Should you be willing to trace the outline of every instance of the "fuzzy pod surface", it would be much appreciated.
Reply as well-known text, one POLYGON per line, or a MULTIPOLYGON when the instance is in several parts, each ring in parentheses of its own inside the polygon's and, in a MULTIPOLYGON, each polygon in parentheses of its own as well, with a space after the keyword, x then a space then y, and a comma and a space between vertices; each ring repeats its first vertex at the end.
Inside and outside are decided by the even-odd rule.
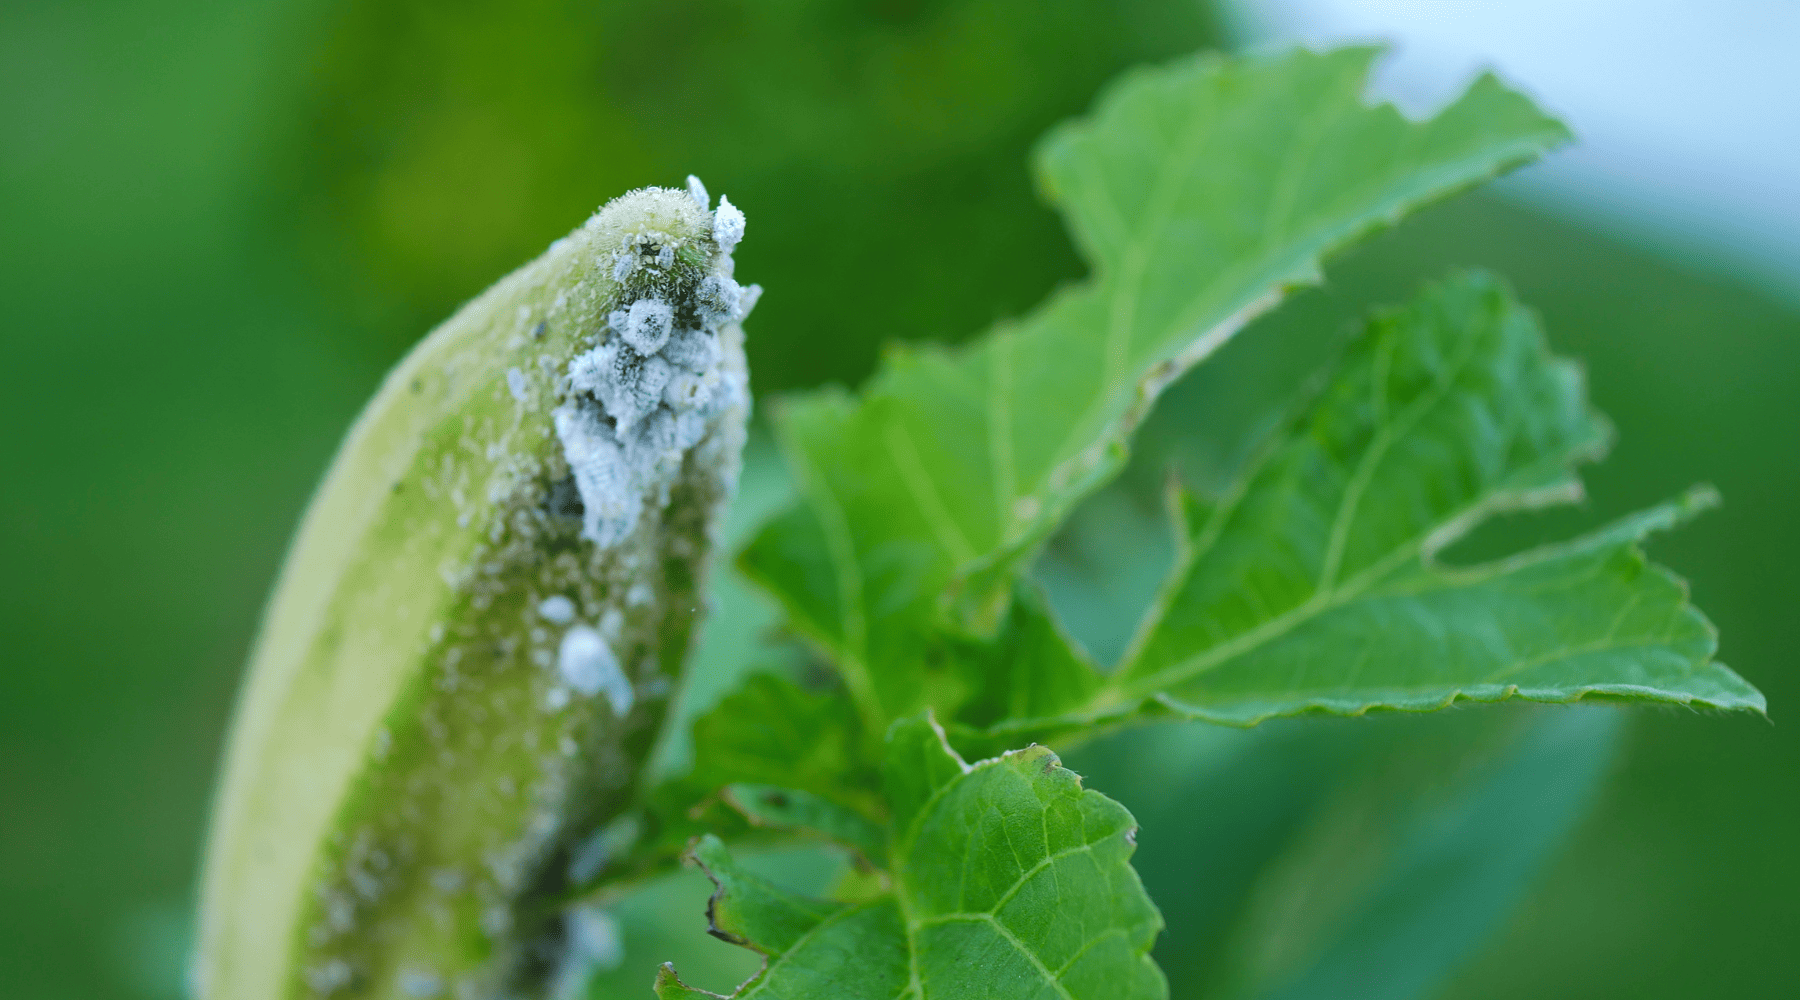
POLYGON ((392 371, 347 436, 306 514, 268 607, 230 734, 203 875, 196 987, 206 1000, 330 997, 516 996, 541 992, 569 945, 558 897, 605 865, 591 845, 618 843, 617 817, 658 734, 704 606, 703 576, 723 507, 735 487, 749 404, 741 322, 761 291, 733 280, 732 251, 744 234, 744 214, 691 179, 687 190, 648 188, 622 196, 436 328, 392 371))

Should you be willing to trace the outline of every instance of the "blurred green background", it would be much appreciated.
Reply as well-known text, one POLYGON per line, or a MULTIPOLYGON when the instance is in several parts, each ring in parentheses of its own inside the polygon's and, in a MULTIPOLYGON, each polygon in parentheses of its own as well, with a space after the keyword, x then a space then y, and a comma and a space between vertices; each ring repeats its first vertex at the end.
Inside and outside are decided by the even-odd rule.
MULTIPOLYGON (((19 999, 176 997, 213 768, 244 655, 288 534, 340 434, 384 370, 430 325, 625 188, 698 174, 750 214, 739 273, 769 288, 750 333, 755 389, 764 394, 867 376, 883 340, 968 337, 1082 272, 1054 216, 1034 199, 1025 160, 1032 141, 1123 67, 1219 43, 1209 11, 1171 0, 705 0, 636 5, 529 0, 498 4, 326 0, 12 3, 0 11, 0 781, 0 994, 19 999)), ((1722 658, 1765 690, 1777 720, 1799 697, 1800 312, 1733 280, 1510 201, 1477 194, 1427 212, 1337 261, 1327 282, 1256 325, 1170 398, 1127 482, 1097 500, 1048 558, 1044 577, 1107 571, 1082 637, 1103 648, 1159 557, 1148 497, 1169 461, 1200 483, 1223 474, 1273 406, 1319 364, 1349 318, 1461 263, 1495 267, 1541 312, 1557 349, 1588 361, 1596 400, 1623 432, 1583 510, 1501 527, 1508 537, 1550 537, 1712 480, 1726 495, 1725 510, 1653 544, 1723 630, 1722 658)), ((1760 720, 1642 712, 1627 720, 1621 749, 1563 749, 1610 775, 1595 796, 1571 778, 1587 815, 1548 867, 1489 892, 1505 918, 1476 952, 1452 954, 1419 990, 1451 998, 1791 996, 1800 977, 1800 736, 1760 720)), ((1356 720, 1228 734, 1162 731, 1085 750, 1074 760, 1146 822, 1139 868, 1172 922, 1158 953, 1183 996, 1219 980, 1220 909, 1271 883, 1244 852, 1316 837, 1322 752, 1284 747, 1355 744, 1371 775, 1435 760, 1436 729, 1356 720)), ((1473 709, 1442 722, 1512 725, 1473 709)), ((696 900, 683 896, 678 920, 700 927, 696 900)), ((1549 845, 1568 823, 1529 834, 1549 845)))

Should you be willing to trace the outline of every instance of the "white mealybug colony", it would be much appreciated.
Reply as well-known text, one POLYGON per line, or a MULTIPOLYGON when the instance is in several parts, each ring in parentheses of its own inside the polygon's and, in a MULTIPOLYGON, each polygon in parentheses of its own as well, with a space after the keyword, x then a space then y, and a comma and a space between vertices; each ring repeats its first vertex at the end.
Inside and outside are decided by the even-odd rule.
POLYGON ((747 316, 762 291, 759 286, 742 287, 733 279, 733 251, 744 235, 745 215, 722 196, 717 211, 711 211, 704 184, 690 176, 686 204, 695 213, 711 214, 711 226, 669 218, 671 202, 656 188, 631 193, 612 203, 598 220, 619 232, 611 260, 596 262, 619 283, 618 298, 591 350, 576 357, 567 365, 565 402, 554 411, 555 426, 583 506, 583 535, 600 546, 610 546, 633 533, 645 502, 668 503, 668 488, 686 452, 700 440, 711 417, 747 398, 743 375, 723 369, 720 331, 747 316))

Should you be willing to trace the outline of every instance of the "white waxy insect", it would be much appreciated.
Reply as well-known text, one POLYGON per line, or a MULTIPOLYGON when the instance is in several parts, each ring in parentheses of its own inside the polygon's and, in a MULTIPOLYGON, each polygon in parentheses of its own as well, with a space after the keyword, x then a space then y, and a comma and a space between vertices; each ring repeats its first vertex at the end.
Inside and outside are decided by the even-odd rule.
POLYGON ((574 603, 566 595, 556 594, 543 599, 538 605, 537 610, 539 615, 548 621, 557 624, 567 624, 574 619, 576 612, 574 603))
POLYGON ((584 696, 605 695, 616 716, 623 717, 631 708, 635 696, 629 680, 624 674, 612 650, 598 631, 590 626, 577 624, 571 627, 564 635, 559 648, 558 671, 560 677, 572 690, 584 696))
POLYGON ((731 204, 725 196, 721 195, 718 209, 714 212, 713 236, 722 253, 732 254, 745 235, 746 220, 743 212, 731 204))

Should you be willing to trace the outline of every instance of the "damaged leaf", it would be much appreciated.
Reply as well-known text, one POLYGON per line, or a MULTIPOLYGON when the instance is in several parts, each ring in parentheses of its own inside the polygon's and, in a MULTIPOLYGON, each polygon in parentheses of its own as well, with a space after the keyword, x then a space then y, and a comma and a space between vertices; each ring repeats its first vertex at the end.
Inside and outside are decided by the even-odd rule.
MULTIPOLYGON (((718 886, 709 910, 713 934, 764 954, 766 966, 730 996, 807 1000, 1067 997, 1076 1000, 1163 998, 1167 987, 1147 952, 1162 923, 1128 861, 1135 847, 1135 824, 1123 807, 1082 785, 1047 748, 1033 747, 969 765, 953 752, 933 721, 919 716, 896 724, 889 735, 886 771, 888 891, 850 904, 794 896, 740 869, 717 838, 702 839, 692 854, 718 886)), ((655 987, 663 1000, 719 996, 682 983, 671 966, 663 966, 655 987)))

